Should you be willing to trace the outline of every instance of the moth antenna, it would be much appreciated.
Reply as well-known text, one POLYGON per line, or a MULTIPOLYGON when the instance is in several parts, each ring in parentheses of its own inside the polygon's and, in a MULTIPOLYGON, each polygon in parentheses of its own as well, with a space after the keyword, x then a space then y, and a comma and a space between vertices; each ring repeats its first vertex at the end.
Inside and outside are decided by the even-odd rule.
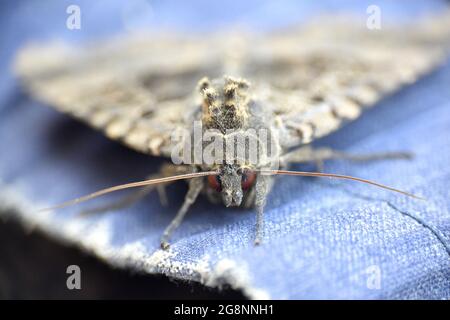
POLYGON ((230 84, 232 83, 237 85, 238 88, 243 89, 247 89, 250 85, 250 84, 246 79, 240 78, 236 78, 226 75, 224 77, 227 83, 230 84))
POLYGON ((218 95, 214 88, 210 88, 208 87, 202 91, 205 101, 207 101, 210 106, 214 104, 216 100, 218 95))
POLYGON ((71 200, 62 203, 57 205, 39 210, 38 212, 50 211, 78 204, 98 197, 109 193, 121 190, 152 185, 180 180, 206 176, 212 175, 216 175, 220 172, 216 171, 207 171, 203 172, 200 172, 184 174, 161 178, 152 179, 129 183, 115 186, 99 190, 90 194, 71 200))
POLYGON ((250 85, 250 82, 245 79, 241 78, 237 80, 237 85, 238 83, 239 88, 243 89, 247 89, 250 85))
POLYGON ((302 176, 323 177, 327 177, 340 179, 351 180, 368 184, 376 186, 384 189, 402 194, 416 199, 425 200, 425 198, 391 187, 369 180, 361 178, 345 175, 327 173, 315 172, 292 171, 286 170, 260 170, 259 172, 267 174, 280 175, 291 175, 302 176))
POLYGON ((198 85, 197 85, 200 92, 204 92, 202 91, 210 87, 211 84, 210 81, 208 77, 203 77, 198 83, 198 85))
POLYGON ((235 98, 236 92, 238 88, 238 85, 235 83, 233 82, 226 85, 225 85, 224 89, 224 93, 227 99, 230 100, 234 98, 235 98))

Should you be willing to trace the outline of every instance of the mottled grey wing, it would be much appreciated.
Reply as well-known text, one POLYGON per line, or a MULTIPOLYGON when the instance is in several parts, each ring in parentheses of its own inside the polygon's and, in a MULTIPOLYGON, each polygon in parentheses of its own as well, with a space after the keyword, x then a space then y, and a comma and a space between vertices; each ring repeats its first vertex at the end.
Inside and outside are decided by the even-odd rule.
POLYGON ((139 151, 155 155, 170 156, 170 134, 177 129, 189 129, 192 124, 188 119, 198 104, 190 93, 194 91, 197 81, 204 76, 212 78, 228 75, 247 78, 252 84, 255 99, 264 100, 269 113, 275 113, 274 125, 279 127, 284 146, 303 144, 334 131, 346 120, 356 119, 363 107, 371 105, 384 95, 404 84, 412 82, 443 58, 443 44, 448 40, 450 19, 442 18, 403 28, 366 29, 364 21, 349 22, 334 18, 326 19, 296 29, 292 28, 270 35, 247 34, 235 32, 194 37, 180 37, 168 35, 149 35, 138 38, 125 38, 81 49, 59 46, 28 47, 20 53, 16 66, 17 71, 33 94, 59 110, 68 113, 105 132, 108 137, 118 140, 139 151))
POLYGON ((257 42, 243 64, 243 75, 248 77, 258 88, 256 95, 266 100, 274 109, 275 114, 274 125, 280 128, 282 144, 287 147, 308 143, 315 139, 331 133, 347 121, 357 118, 363 109, 376 103, 379 99, 402 86, 413 82, 421 75, 427 72, 444 60, 450 39, 450 13, 432 19, 417 21, 413 24, 394 27, 383 25, 381 30, 369 30, 365 22, 352 19, 323 19, 297 30, 288 30, 257 42))
POLYGON ((203 41, 163 35, 144 37, 128 37, 80 48, 58 44, 27 47, 19 53, 16 63, 16 71, 32 95, 61 111, 69 114, 104 132, 110 138, 121 141, 135 150, 154 155, 170 156, 170 136, 173 131, 187 126, 186 117, 193 112, 195 104, 190 98, 198 80, 205 75, 221 75, 221 52, 217 46, 211 46, 212 41, 203 41))

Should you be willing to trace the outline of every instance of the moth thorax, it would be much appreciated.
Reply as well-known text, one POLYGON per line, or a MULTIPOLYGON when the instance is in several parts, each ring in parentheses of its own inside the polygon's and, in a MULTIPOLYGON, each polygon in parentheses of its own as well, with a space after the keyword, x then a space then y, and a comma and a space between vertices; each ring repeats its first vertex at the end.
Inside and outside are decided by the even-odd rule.
POLYGON ((230 129, 236 129, 243 128, 247 122, 249 97, 247 91, 249 85, 248 82, 242 79, 236 79, 229 77, 225 77, 222 79, 218 79, 211 82, 205 77, 199 83, 199 89, 203 97, 202 112, 202 117, 203 125, 207 128, 214 129, 218 129, 223 132, 230 129))

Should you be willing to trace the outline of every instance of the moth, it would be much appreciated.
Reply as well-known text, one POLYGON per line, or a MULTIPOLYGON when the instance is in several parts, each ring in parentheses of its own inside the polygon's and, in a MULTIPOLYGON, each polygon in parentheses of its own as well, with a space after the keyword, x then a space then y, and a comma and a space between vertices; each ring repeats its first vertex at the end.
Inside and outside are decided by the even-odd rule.
POLYGON ((408 157, 405 153, 352 155, 326 148, 313 149, 310 142, 333 132, 346 123, 357 118, 363 110, 375 104, 378 100, 404 85, 411 83, 443 61, 450 38, 450 20, 447 13, 441 16, 414 22, 410 26, 385 27, 381 30, 368 30, 364 23, 356 20, 329 17, 267 34, 244 32, 223 32, 184 36, 170 33, 123 37, 78 48, 60 44, 37 44, 26 47, 18 54, 15 70, 32 96, 68 114, 103 132, 108 137, 118 141, 137 151, 154 156, 173 157, 173 133, 181 131, 192 132, 193 122, 201 122, 203 134, 209 129, 225 141, 238 141, 248 129, 263 129, 274 143, 270 149, 257 149, 263 154, 254 161, 249 161, 249 152, 238 158, 233 148, 238 142, 233 142, 225 147, 222 154, 228 161, 185 163, 175 165, 169 161, 161 170, 161 175, 150 179, 104 189, 54 207, 59 208, 91 199, 113 191, 137 187, 151 188, 182 180, 188 180, 189 187, 183 203, 161 238, 161 248, 168 249, 171 236, 200 194, 206 195, 211 201, 229 206, 256 207, 256 224, 255 245, 263 239, 263 209, 275 175, 290 175, 328 177, 353 180, 373 185, 410 196, 414 195, 365 179, 330 173, 287 171, 290 163, 315 162, 321 167, 323 161, 336 158, 358 160, 408 157), (267 166, 276 159, 277 167, 267 166))

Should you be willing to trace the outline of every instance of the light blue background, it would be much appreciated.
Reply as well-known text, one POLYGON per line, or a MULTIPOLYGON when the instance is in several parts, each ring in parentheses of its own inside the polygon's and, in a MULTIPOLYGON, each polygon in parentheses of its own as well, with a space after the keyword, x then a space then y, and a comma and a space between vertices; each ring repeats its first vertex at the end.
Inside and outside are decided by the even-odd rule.
MULTIPOLYGON (((181 203, 186 187, 183 183, 169 188, 170 206, 162 208, 155 193, 129 209, 96 216, 78 217, 79 207, 60 211, 44 218, 33 214, 31 209, 56 203, 108 186, 141 179, 158 169, 163 160, 140 155, 106 138, 85 126, 34 101, 25 94, 10 72, 10 66, 16 50, 29 41, 60 38, 77 43, 124 31, 124 27, 173 28, 192 33, 237 23, 261 30, 277 27, 323 12, 351 11, 364 17, 368 2, 362 1, 322 2, 320 7, 312 1, 298 2, 237 1, 225 4, 211 1, 156 1, 150 2, 152 11, 129 20, 126 13, 134 11, 115 1, 41 1, 2 2, 0 14, 0 177, 2 206, 18 208, 17 215, 27 224, 33 223, 57 237, 76 243, 114 265, 167 274, 173 277, 201 281, 210 285, 229 283, 251 297, 269 297, 281 299, 306 298, 341 298, 450 299, 450 168, 450 65, 445 66, 411 86, 386 99, 355 122, 316 144, 357 153, 403 150, 413 151, 417 156, 411 161, 388 161, 365 164, 330 162, 326 164, 326 171, 368 178, 428 197, 426 203, 355 183, 292 177, 279 178, 268 200, 264 245, 256 248, 252 245, 255 218, 254 211, 230 209, 215 206, 202 199, 196 203, 173 239, 172 252, 163 263, 155 263, 154 252, 159 249, 159 237, 181 203), (70 31, 65 28, 66 6, 77 3, 82 9, 82 30, 70 31), (123 256, 122 252, 131 244, 138 245, 140 255, 123 256), (375 271, 380 273, 380 289, 374 289, 369 285, 375 271), (206 271, 198 267, 198 261, 207 261, 206 271), (72 227, 75 219, 79 227, 72 227)), ((447 4, 437 1, 377 1, 386 21, 408 20, 443 9, 447 4)), ((120 198, 118 193, 86 207, 120 198)), ((297 169, 313 169, 305 165, 297 169)))

